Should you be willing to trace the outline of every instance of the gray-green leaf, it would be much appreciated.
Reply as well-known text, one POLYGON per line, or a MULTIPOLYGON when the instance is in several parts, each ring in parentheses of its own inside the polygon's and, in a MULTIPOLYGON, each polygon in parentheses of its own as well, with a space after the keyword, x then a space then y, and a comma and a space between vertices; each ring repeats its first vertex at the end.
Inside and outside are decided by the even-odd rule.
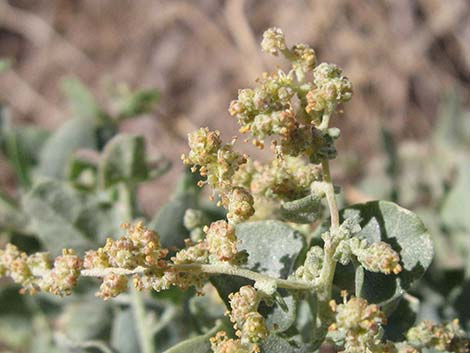
POLYGON ((367 239, 371 243, 383 241, 388 243, 399 253, 403 270, 397 275, 387 275, 379 273, 374 273, 363 270, 363 281, 359 285, 359 295, 370 302, 383 304, 398 297, 422 276, 431 263, 433 256, 433 247, 430 236, 426 228, 417 215, 391 202, 383 201, 375 201, 362 204, 355 205, 341 210, 341 220, 352 217, 359 218, 362 229, 356 236, 367 239))
POLYGON ((96 127, 92 121, 76 118, 66 122, 47 140, 40 153, 38 173, 41 175, 58 179, 64 179, 67 163, 73 152, 79 149, 97 149, 96 127))
POLYGON ((87 250, 94 247, 107 235, 112 234, 114 225, 111 210, 100 204, 95 198, 81 193, 62 182, 50 180, 40 183, 24 196, 23 205, 25 211, 32 221, 31 227, 38 235, 46 247, 54 255, 58 255, 63 248, 72 248, 80 252, 87 250))
POLYGON ((107 188, 117 183, 122 182, 133 184, 146 180, 148 177, 148 172, 145 149, 145 142, 143 136, 135 136, 123 134, 119 134, 107 143, 103 151, 103 154, 99 166, 99 177, 101 186, 107 188))

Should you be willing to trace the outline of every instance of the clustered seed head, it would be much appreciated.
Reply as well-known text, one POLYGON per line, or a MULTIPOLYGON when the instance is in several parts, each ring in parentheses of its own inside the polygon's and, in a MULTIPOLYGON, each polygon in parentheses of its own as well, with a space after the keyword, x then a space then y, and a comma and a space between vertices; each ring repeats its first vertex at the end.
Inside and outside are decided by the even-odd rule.
POLYGON ((43 278, 46 284, 45 287, 50 292, 56 295, 70 295, 72 288, 76 286, 78 278, 79 278, 83 263, 81 259, 76 255, 73 249, 65 249, 60 257, 59 255, 54 261, 54 265, 51 271, 43 278))
POLYGON ((28 291, 32 294, 42 290, 48 292, 61 296, 70 294, 73 287, 75 287, 82 267, 82 260, 70 249, 64 250, 61 256, 57 257, 53 263, 48 253, 38 253, 28 256, 25 252, 21 252, 17 247, 11 244, 7 244, 5 250, 0 250, 0 276, 10 276, 13 281, 22 286, 22 292, 28 291))
POLYGON ((286 138, 290 132, 298 127, 291 100, 295 96, 293 72, 287 74, 280 70, 274 73, 265 73, 256 81, 257 85, 254 89, 245 89, 239 90, 237 99, 232 101, 229 108, 229 113, 237 118, 241 133, 250 132, 253 137, 253 144, 260 148, 264 148, 264 141, 268 136, 277 135, 286 138))
POLYGON ((186 248, 183 249, 177 252, 175 256, 171 260, 176 264, 192 264, 190 263, 202 264, 207 263, 209 255, 208 246, 207 242, 201 241, 197 243, 192 245, 190 241, 186 240, 186 248))
POLYGON ((228 337, 225 331, 219 331, 216 335, 210 339, 211 348, 214 353, 259 353, 260 351, 258 346, 252 344, 242 343, 240 339, 232 339, 228 337))
POLYGON ((424 321, 417 326, 410 329, 407 334, 407 338, 410 344, 419 348, 433 348, 440 351, 445 351, 459 353, 468 352, 469 346, 469 342, 464 331, 460 328, 458 320, 454 320, 446 324, 434 324, 428 321, 424 321))
POLYGON ((294 69, 299 68, 306 72, 311 71, 315 68, 316 62, 316 54, 314 50, 307 45, 303 44, 296 44, 291 48, 291 53, 293 60, 293 65, 294 69))
MULTIPOLYGON (((105 270, 109 268, 130 270, 134 270, 138 268, 146 269, 146 273, 140 276, 134 274, 134 284, 137 289, 150 288, 157 290, 169 288, 171 284, 168 279, 165 270, 167 265, 164 259, 169 250, 161 248, 159 237, 157 233, 143 226, 142 221, 132 225, 126 223, 122 226, 126 231, 125 235, 116 240, 108 238, 103 248, 87 251, 84 257, 84 269, 89 270, 105 270)), ((115 273, 111 273, 104 276, 100 289, 96 296, 106 299, 114 297, 127 290, 128 282, 128 278, 121 274, 115 273)))
POLYGON ((271 199, 277 199, 285 201, 295 200, 303 197, 309 194, 311 184, 320 178, 320 173, 318 167, 307 163, 302 158, 292 157, 288 157, 281 159, 275 159, 270 165, 255 165, 251 178, 250 187, 253 194, 271 199))
POLYGON ((233 142, 229 144, 222 144, 219 131, 211 131, 207 128, 201 128, 188 135, 190 150, 188 156, 183 155, 182 158, 184 164, 193 166, 192 171, 198 170, 201 176, 206 177, 206 181, 200 183, 201 187, 205 183, 209 184, 212 188, 220 193, 228 192, 231 186, 230 180, 233 175, 238 169, 240 165, 246 162, 246 158, 233 150, 233 142))
POLYGON ((232 322, 241 324, 239 326, 243 323, 245 319, 247 314, 251 312, 257 311, 259 303, 259 298, 256 289, 251 286, 242 286, 237 293, 231 293, 229 296, 230 303, 232 310, 230 316, 232 322))

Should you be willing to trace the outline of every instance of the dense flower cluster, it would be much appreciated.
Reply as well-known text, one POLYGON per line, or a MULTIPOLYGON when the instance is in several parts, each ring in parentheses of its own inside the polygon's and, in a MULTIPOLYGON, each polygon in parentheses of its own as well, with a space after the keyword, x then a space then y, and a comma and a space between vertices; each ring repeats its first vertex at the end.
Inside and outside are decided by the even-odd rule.
POLYGON ((239 154, 233 150, 233 143, 223 145, 218 131, 211 131, 207 128, 201 128, 189 134, 188 141, 189 141, 190 151, 188 155, 183 155, 182 159, 185 164, 192 165, 192 172, 199 170, 200 175, 207 179, 199 183, 200 187, 206 183, 212 187, 214 191, 218 192, 221 199, 220 204, 229 210, 228 217, 229 221, 236 223, 246 220, 254 214, 253 199, 248 191, 234 186, 232 182, 232 178, 235 173, 246 161, 246 157, 239 154))
POLYGON ((336 318, 335 322, 329 327, 329 337, 336 345, 344 347, 344 352, 351 353, 363 353, 365 352, 378 353, 392 352, 395 346, 381 343, 382 333, 381 327, 386 323, 385 315, 376 304, 369 304, 365 299, 354 297, 348 300, 344 294, 344 303, 337 305, 333 300, 330 304, 331 308, 335 312, 336 318))
POLYGON ((212 223, 206 230, 206 239, 208 246, 208 250, 212 257, 217 261, 227 261, 229 262, 235 260, 237 253, 237 239, 235 235, 235 230, 233 226, 224 221, 218 221, 212 223))
POLYGON ((235 332, 239 339, 228 339, 225 332, 219 332, 216 336, 211 339, 212 348, 215 353, 236 352, 245 352, 249 353, 259 352, 259 347, 257 343, 266 338, 268 333, 264 317, 257 311, 261 299, 259 294, 256 289, 250 286, 242 286, 238 292, 229 294, 231 310, 229 313, 230 319, 234 323, 235 332))
POLYGON ((232 101, 229 108, 229 114, 237 117, 241 133, 250 132, 255 145, 262 148, 267 137, 274 136, 273 147, 278 155, 307 156, 312 163, 318 163, 323 158, 331 159, 335 157, 334 139, 338 137, 337 133, 329 134, 322 123, 323 114, 328 119, 338 104, 349 101, 352 96, 352 85, 339 68, 332 64, 322 63, 316 66, 316 56, 314 50, 305 44, 298 44, 289 49, 286 45, 285 39, 281 30, 277 28, 270 28, 264 34, 262 44, 263 51, 276 55, 281 53, 292 63, 292 70, 286 73, 280 70, 272 74, 264 73, 254 89, 243 89, 239 91, 237 99, 232 101), (306 80, 308 75, 312 75, 312 81, 306 80))
POLYGON ((38 291, 44 291, 61 296, 70 294, 73 287, 75 287, 82 268, 82 261, 71 249, 67 249, 53 261, 48 253, 37 253, 29 256, 25 253, 20 251, 15 245, 8 244, 4 250, 0 250, 0 276, 7 276, 11 277, 13 281, 21 285, 23 292, 29 291, 32 295, 38 291))
POLYGON ((271 164, 265 165, 256 165, 251 178, 250 188, 254 195, 259 196, 266 197, 270 199, 278 199, 287 201, 292 200, 296 200, 309 194, 311 184, 320 178, 320 172, 317 166, 306 163, 303 159, 295 157, 287 157, 283 159, 275 159, 271 164))
POLYGON ((311 90, 310 90, 306 96, 308 104, 307 103, 306 110, 308 113, 312 112, 324 114, 331 114, 338 104, 349 101, 352 96, 352 86, 349 80, 342 75, 342 70, 334 64, 321 63, 313 71, 314 83, 315 87, 311 90))

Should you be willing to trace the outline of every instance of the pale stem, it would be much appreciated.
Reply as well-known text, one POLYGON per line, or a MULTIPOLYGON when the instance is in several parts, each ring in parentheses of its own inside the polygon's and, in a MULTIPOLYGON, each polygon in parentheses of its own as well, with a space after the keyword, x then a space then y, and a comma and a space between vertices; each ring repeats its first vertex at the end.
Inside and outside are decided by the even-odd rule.
MULTIPOLYGON (((281 288, 297 290, 311 290, 315 289, 315 285, 310 282, 299 280, 291 280, 281 279, 262 274, 249 270, 226 264, 170 264, 169 267, 182 272, 198 272, 210 274, 225 274, 247 278, 255 281, 266 281, 275 282, 278 288, 281 288)), ((144 267, 138 267, 134 269, 110 268, 96 269, 82 270, 81 275, 85 277, 103 277, 109 274, 127 275, 142 274, 152 270, 144 267)))
POLYGON ((147 317, 145 311, 145 307, 143 299, 140 293, 133 287, 131 289, 131 299, 132 297, 131 305, 133 312, 135 316, 135 321, 137 326, 137 330, 139 338, 139 342, 142 353, 156 353, 156 351, 152 332, 147 322, 147 317))

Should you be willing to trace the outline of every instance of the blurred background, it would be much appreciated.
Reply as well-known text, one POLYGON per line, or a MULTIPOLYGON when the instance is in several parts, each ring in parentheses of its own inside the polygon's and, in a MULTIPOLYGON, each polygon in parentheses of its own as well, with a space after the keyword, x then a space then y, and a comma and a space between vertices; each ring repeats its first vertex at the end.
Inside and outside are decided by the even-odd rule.
MULTIPOLYGON (((145 134, 153 152, 162 154, 173 161, 175 173, 181 171, 179 156, 186 151, 186 133, 201 125, 220 129, 227 139, 236 133, 236 120, 230 120, 227 110, 230 100, 236 97, 237 89, 252 86, 261 72, 273 70, 286 64, 283 60, 260 53, 259 43, 263 31, 272 25, 283 29, 290 45, 299 42, 309 43, 316 50, 319 60, 338 64, 354 84, 355 96, 336 123, 342 130, 343 138, 339 146, 341 158, 335 169, 336 179, 351 185, 363 177, 364 171, 373 159, 383 151, 383 130, 395 141, 420 141, 427 144, 436 126, 443 100, 450 95, 459 110, 470 104, 470 6, 468 0, 399 0, 395 1, 337 0, 286 1, 282 0, 203 0, 199 1, 101 0, 0 0, 0 57, 12 59, 12 66, 0 76, 0 100, 11 109, 15 124, 33 123, 52 130, 68 119, 70 112, 61 90, 61 81, 66 77, 76 77, 83 81, 98 98, 104 101, 111 85, 125 81, 131 87, 155 87, 162 97, 155 112, 127 122, 123 130, 145 134)), ((168 198, 168 191, 174 183, 175 175, 171 173, 148 187, 153 191, 143 193, 144 207, 151 211, 168 198)), ((10 169, 1 161, 1 181, 4 186, 12 183, 10 169)), ((351 198, 360 200, 369 196, 352 191, 351 198)))

